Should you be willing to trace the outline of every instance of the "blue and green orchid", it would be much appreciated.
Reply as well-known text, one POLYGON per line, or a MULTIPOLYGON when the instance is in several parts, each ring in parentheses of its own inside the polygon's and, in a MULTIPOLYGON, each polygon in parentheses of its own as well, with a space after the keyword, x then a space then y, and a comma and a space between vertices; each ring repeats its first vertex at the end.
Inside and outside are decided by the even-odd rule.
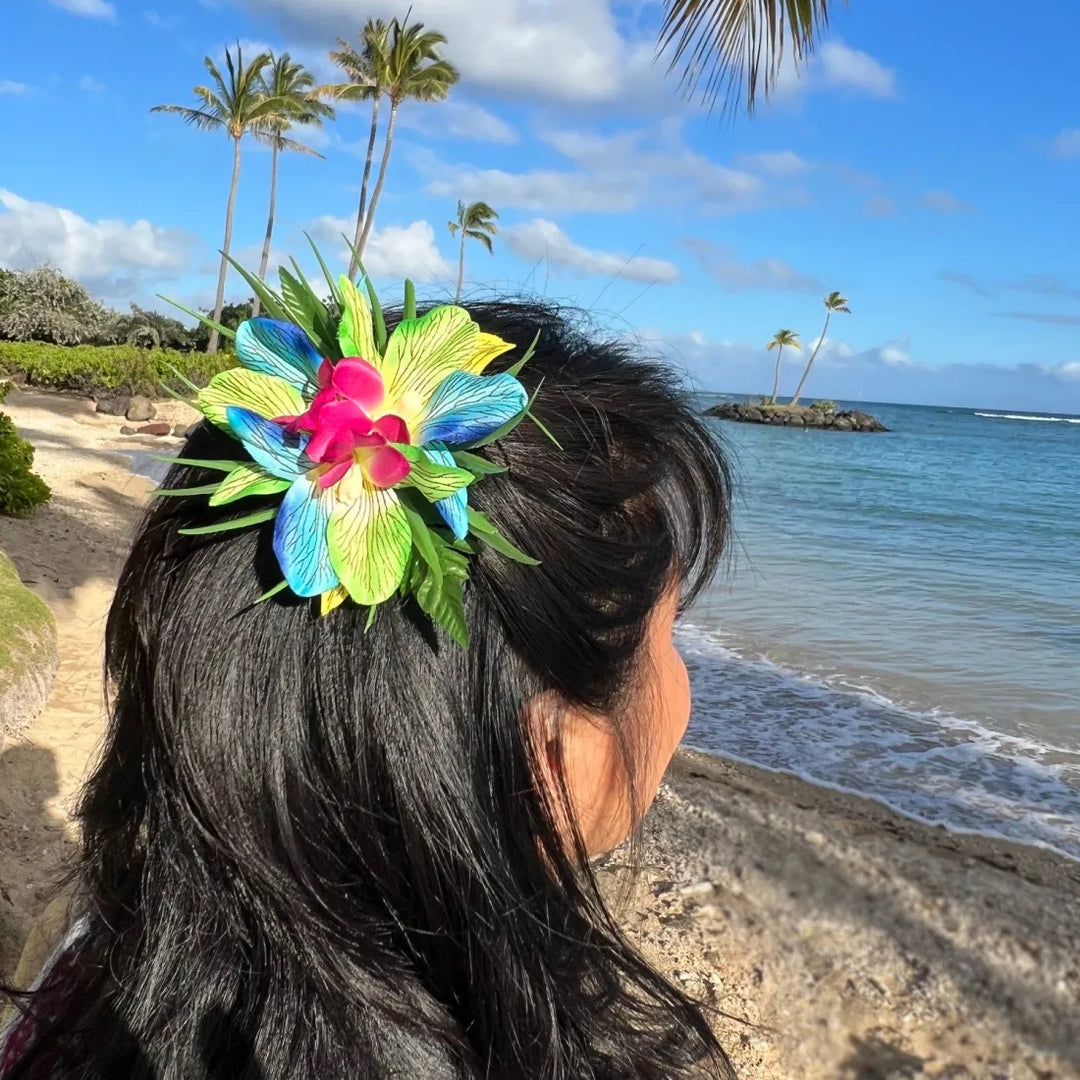
MULTIPOLYGON (((274 519, 273 548, 288 588, 299 597, 319 598, 321 613, 327 615, 347 599, 373 609, 398 592, 415 595, 422 608, 463 644, 467 642, 461 599, 471 533, 514 558, 532 562, 469 505, 467 489, 480 475, 503 470, 469 450, 510 429, 529 412, 529 397, 516 375, 527 356, 508 372, 483 374, 492 361, 516 347, 481 329, 464 308, 440 306, 417 318, 411 285, 406 286, 406 316, 388 337, 373 289, 368 291, 372 304, 347 276, 332 282, 329 307, 305 283, 282 270, 282 296, 260 289, 270 316, 248 320, 234 334, 239 367, 218 374, 198 394, 197 405, 206 417, 240 442, 251 460, 209 466, 230 471, 210 495, 210 505, 223 506, 248 496, 284 493, 274 519)), ((210 532, 267 519, 265 512, 192 531, 210 532)))

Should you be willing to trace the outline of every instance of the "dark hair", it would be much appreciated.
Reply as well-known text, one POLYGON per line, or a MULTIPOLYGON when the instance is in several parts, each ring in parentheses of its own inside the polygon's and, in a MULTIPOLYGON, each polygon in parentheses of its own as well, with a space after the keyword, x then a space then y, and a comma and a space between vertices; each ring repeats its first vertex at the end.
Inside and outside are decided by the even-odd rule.
MULTIPOLYGON (((579 835, 569 849, 558 827, 560 798, 544 794, 522 710, 539 693, 611 715, 622 731, 629 766, 637 753, 631 701, 650 613, 674 582, 691 599, 711 577, 725 544, 730 486, 722 451, 680 394, 672 371, 620 344, 592 340, 551 308, 495 302, 470 309, 482 328, 522 345, 540 339, 521 379, 538 395, 534 409, 559 446, 529 420, 483 452, 510 469, 476 483, 469 498, 541 566, 525 567, 487 548, 472 558, 465 603, 472 644, 466 652, 436 630, 411 602, 387 602, 365 634, 367 611, 348 604, 322 619, 313 603, 282 595, 256 606, 253 601, 280 580, 267 525, 206 537, 183 536, 177 529, 222 519, 204 495, 158 500, 150 509, 121 576, 106 630, 111 719, 105 753, 83 796, 83 880, 92 928, 80 955, 81 992, 64 1005, 48 1039, 67 1050, 70 1076, 184 1078, 463 1076, 523 1080, 616 1080, 729 1075, 729 1066, 698 1006, 651 968, 625 940, 601 897, 579 835)), ((206 423, 192 433, 183 456, 214 459, 237 454, 236 443, 206 423)), ((199 485, 218 478, 201 469, 173 466, 165 486, 199 485)))

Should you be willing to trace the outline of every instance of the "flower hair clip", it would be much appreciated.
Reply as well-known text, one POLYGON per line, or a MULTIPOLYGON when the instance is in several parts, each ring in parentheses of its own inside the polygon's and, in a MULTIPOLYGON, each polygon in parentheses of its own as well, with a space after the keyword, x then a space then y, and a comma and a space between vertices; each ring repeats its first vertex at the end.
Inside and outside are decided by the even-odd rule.
POLYGON ((366 297, 347 275, 334 280, 315 250, 331 291, 328 302, 318 297, 294 262, 295 275, 282 267, 280 296, 233 261, 261 300, 267 316, 246 320, 235 333, 217 325, 220 332, 234 338, 239 366, 217 374, 197 394, 196 405, 206 418, 242 444, 251 461, 168 460, 226 473, 221 482, 203 487, 156 491, 160 496, 208 494, 210 506, 226 506, 250 496, 283 495, 278 505, 181 533, 203 535, 274 521, 273 549, 285 580, 259 599, 265 600, 287 588, 299 597, 318 598, 324 617, 348 599, 370 608, 369 626, 379 605, 395 594, 413 596, 423 611, 464 647, 469 643, 462 600, 469 559, 478 540, 521 562, 537 564, 502 536, 486 517, 469 505, 467 488, 481 477, 506 470, 471 451, 505 435, 530 414, 530 400, 517 376, 537 343, 507 372, 483 374, 491 362, 516 346, 481 330, 464 308, 438 306, 418 319, 413 284, 406 281, 403 319, 389 336, 375 290, 365 278, 366 297))

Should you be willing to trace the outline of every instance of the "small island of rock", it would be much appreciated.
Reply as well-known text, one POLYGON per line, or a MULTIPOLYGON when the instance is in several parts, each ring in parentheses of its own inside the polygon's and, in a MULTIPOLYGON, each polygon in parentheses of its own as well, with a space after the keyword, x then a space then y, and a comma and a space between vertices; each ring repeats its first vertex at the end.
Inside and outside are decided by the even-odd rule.
POLYGON ((706 411, 705 415, 736 422, 807 428, 816 428, 837 431, 872 432, 884 432, 889 431, 882 423, 868 413, 855 410, 841 410, 817 404, 813 406, 798 406, 725 402, 713 406, 706 411))

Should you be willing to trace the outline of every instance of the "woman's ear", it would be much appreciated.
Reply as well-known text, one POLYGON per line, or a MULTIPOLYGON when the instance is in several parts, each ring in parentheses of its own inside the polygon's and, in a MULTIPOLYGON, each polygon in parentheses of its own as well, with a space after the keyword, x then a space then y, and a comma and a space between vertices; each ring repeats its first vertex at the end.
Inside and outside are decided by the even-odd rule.
POLYGON ((560 808, 564 819, 557 822, 565 842, 571 842, 572 826, 565 818, 564 789, 569 801, 569 808, 590 856, 602 853, 621 843, 632 829, 629 780, 622 751, 613 726, 607 717, 567 704, 552 692, 543 692, 526 705, 525 718, 540 773, 539 781, 545 785, 550 805, 560 808))

